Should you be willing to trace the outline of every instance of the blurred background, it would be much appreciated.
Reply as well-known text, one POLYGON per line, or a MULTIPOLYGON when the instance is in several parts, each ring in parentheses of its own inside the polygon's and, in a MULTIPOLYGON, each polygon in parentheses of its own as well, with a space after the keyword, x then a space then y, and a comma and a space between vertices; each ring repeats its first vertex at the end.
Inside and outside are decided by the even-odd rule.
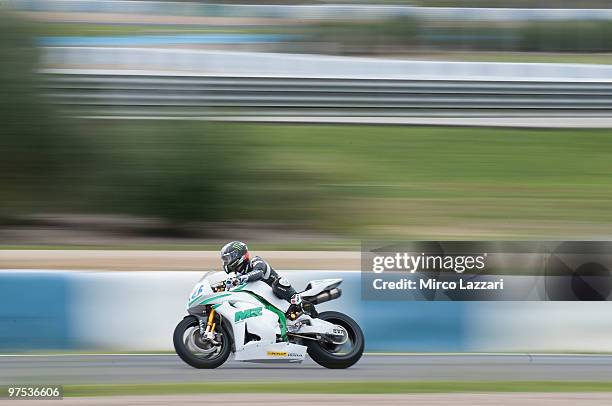
POLYGON ((611 234, 611 145, 607 128, 611 110, 612 12, 606 1, 488 1, 462 2, 445 1, 353 3, 307 3, 255 4, 94 0, 10 0, 2 8, 2 92, 0 238, 5 246, 201 247, 240 237, 263 248, 356 249, 363 238, 455 239, 576 238, 606 238, 611 234))
MULTIPOLYGON (((337 1, 224 2, 79 0, 4 0, 0 8, 0 267, 4 269, 35 269, 47 276, 19 271, 5 273, 4 292, 4 348, 23 348, 122 347, 114 338, 96 343, 74 337, 71 322, 33 341, 23 338, 10 322, 36 328, 41 319, 25 317, 28 285, 34 278, 49 295, 53 318, 46 321, 74 319, 73 283, 66 273, 45 273, 49 270, 196 271, 219 266, 216 250, 227 240, 243 240, 280 270, 358 270, 360 241, 370 239, 492 240, 527 239, 609 239, 612 234, 612 10, 605 0, 337 1)), ((482 337, 478 329, 455 318, 460 305, 430 304, 411 322, 428 326, 421 335, 370 350, 459 350, 524 348, 534 341, 510 340, 498 346, 466 343, 465 332, 482 337), (425 341, 446 335, 443 341, 425 341)), ((575 340, 571 335, 555 344, 546 336, 536 348, 587 350, 609 349, 603 341, 575 340)), ((193 275, 177 285, 167 328, 178 318, 193 275)), ((522 331, 531 331, 545 319, 562 329, 549 306, 539 313, 522 331)), ((576 324, 564 319, 566 328, 589 335, 579 309, 576 324)), ((163 331, 147 348, 165 347, 170 336, 163 331)), ((114 284, 98 296, 101 303, 118 290, 114 284)), ((163 281, 147 288, 163 292, 172 276, 163 281)), ((127 326, 112 318, 107 331, 127 326)), ((125 283, 127 298, 139 282, 125 283)))

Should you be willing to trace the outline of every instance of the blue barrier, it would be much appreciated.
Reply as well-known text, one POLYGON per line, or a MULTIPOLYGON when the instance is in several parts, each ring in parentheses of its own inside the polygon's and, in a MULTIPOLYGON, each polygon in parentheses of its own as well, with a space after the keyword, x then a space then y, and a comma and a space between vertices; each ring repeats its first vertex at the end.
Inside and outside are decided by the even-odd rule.
MULTIPOLYGON (((184 316, 187 296, 201 274, 196 272, 97 272, 5 271, 0 273, 0 351, 54 350, 76 349, 86 351, 126 351, 171 350, 173 326, 184 316)), ((343 295, 338 299, 318 306, 319 311, 334 310, 343 312, 356 319, 364 331, 367 352, 452 352, 475 351, 611 351, 612 326, 608 317, 612 302, 495 302, 391 301, 366 301, 361 299, 360 272, 304 271, 299 272, 283 272, 298 290, 304 288, 309 280, 325 278, 343 278, 343 295)))
MULTIPOLYGON (((79 330, 76 325, 92 315, 86 313, 98 308, 99 313, 94 316, 99 324, 104 324, 103 318, 113 325, 116 317, 126 317, 110 310, 108 303, 117 296, 118 290, 134 289, 133 281, 129 282, 116 273, 106 276, 102 273, 30 272, 16 272, 0 273, 0 350, 71 349, 98 350, 101 344, 92 344, 86 337, 72 332, 79 330), (95 296, 78 294, 89 287, 99 293, 95 296)), ((361 300, 359 272, 314 271, 314 272, 287 273, 296 288, 303 288, 309 279, 343 277, 343 296, 339 299, 319 306, 319 311, 336 310, 347 313, 361 325, 365 335, 367 351, 462 351, 465 347, 464 320, 462 302, 425 302, 403 301, 385 302, 361 300)), ((172 314, 165 320, 160 320, 159 326, 151 326, 150 334, 164 335, 183 314, 172 314)), ((143 275, 143 283, 140 291, 150 291, 151 296, 155 296, 160 288, 143 275)), ((130 347, 133 341, 128 330, 121 331, 123 325, 117 321, 117 331, 113 332, 115 338, 125 333, 126 347, 130 347)), ((185 297, 170 297, 159 294, 160 300, 181 308, 185 297)), ((168 282, 188 286, 190 282, 180 281, 169 272, 168 282)), ((142 306, 134 301, 133 306, 142 306)), ((199 273, 192 277, 197 280, 199 273)))
POLYGON ((0 350, 61 349, 73 348, 74 340, 70 329, 69 314, 71 303, 70 285, 71 281, 69 276, 61 273, 27 272, 5 272, 0 275, 0 350))
POLYGON ((361 324, 366 338, 366 351, 379 352, 458 352, 465 350, 465 341, 463 304, 459 302, 398 301, 364 301, 362 307, 362 320, 361 324))

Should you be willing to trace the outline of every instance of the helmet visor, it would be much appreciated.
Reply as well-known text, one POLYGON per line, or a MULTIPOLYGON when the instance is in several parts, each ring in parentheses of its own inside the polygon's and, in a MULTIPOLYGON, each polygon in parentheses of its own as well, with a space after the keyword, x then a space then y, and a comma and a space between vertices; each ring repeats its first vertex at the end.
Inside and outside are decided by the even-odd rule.
POLYGON ((224 266, 228 266, 241 257, 241 253, 237 250, 233 250, 233 251, 226 253, 222 254, 221 257, 224 266))

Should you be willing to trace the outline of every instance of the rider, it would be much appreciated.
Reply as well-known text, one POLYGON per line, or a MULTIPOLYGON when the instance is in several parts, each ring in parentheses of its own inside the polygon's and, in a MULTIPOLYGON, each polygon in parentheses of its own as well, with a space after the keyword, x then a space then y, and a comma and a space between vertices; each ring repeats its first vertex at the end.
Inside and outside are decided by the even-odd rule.
POLYGON ((277 272, 265 261, 260 256, 251 257, 246 244, 238 241, 233 241, 225 245, 221 250, 221 257, 224 269, 227 274, 234 272, 236 275, 235 281, 239 283, 245 283, 260 280, 264 282, 270 286, 276 296, 291 303, 286 315, 292 320, 296 318, 303 312, 310 314, 312 316, 315 311, 313 305, 308 302, 303 300, 286 278, 279 276, 277 272))

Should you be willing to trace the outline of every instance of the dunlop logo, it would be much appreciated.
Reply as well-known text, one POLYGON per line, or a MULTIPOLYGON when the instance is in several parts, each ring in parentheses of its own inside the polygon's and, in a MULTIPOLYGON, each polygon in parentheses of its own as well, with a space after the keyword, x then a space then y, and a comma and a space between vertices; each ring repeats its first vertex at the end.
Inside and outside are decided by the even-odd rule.
POLYGON ((267 351, 267 355, 270 356, 288 356, 288 352, 271 351, 267 351))

